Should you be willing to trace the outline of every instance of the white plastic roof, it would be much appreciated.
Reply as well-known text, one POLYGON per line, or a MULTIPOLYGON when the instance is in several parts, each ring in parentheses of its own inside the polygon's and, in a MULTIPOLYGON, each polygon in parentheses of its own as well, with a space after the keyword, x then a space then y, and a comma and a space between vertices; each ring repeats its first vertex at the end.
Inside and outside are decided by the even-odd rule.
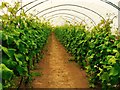
POLYGON ((30 4, 25 7, 24 8, 25 11, 28 11, 25 13, 31 13, 35 15, 37 14, 38 17, 43 17, 47 20, 49 19, 52 24, 55 25, 60 25, 65 23, 67 19, 70 23, 80 22, 84 20, 87 23, 89 27, 93 26, 93 24, 95 24, 99 23, 102 18, 98 15, 96 13, 100 14, 103 18, 107 19, 108 17, 109 16, 105 14, 109 14, 110 18, 114 18, 112 17, 117 16, 117 18, 114 19, 113 24, 113 30, 118 27, 118 9, 102 1, 109 1, 117 6, 118 6, 118 3, 120 0, 89 0, 0 0, 0 1, 4 1, 9 2, 12 4, 16 1, 22 2, 21 6, 23 6, 31 2, 31 1, 35 1, 35 2, 30 4), (76 6, 80 6, 81 7, 76 7, 76 6), (54 7, 55 8, 50 8, 50 7, 54 7), (37 13, 40 12, 42 13, 38 13, 40 14, 37 13), (35 8, 30 8, 33 7, 35 8), (85 8, 80 8, 83 7, 85 8), (44 11, 42 12, 40 11, 44 11), (88 9, 85 9, 86 8, 88 9), (90 11, 91 10, 93 11, 90 11))

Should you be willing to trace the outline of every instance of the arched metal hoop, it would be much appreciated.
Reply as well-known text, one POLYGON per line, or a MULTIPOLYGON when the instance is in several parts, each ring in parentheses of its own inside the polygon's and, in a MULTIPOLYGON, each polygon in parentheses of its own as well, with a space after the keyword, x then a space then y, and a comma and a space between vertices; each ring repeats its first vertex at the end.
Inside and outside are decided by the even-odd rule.
POLYGON ((29 9, 25 11, 25 13, 29 11, 31 9, 39 5, 48 1, 50 0, 46 0, 44 1, 43 1, 29 8, 29 9))
MULTIPOLYGON (((112 6, 120 11, 120 7, 117 6, 111 2, 106 0, 99 0, 106 3, 112 6)), ((39 0, 35 0, 33 1, 28 3, 21 7, 17 12, 23 8, 39 0)), ((43 3, 39 3, 35 5, 29 8, 30 9, 26 11, 28 11, 33 8, 37 6, 38 5, 42 4, 43 3)), ((46 0, 48 1, 50 0, 46 0)))
MULTIPOLYGON (((55 16, 56 17, 58 15, 62 14, 62 15, 67 15, 67 16, 64 16, 64 17, 67 17, 73 19, 72 17, 75 17, 81 20, 82 21, 87 25, 87 23, 82 19, 79 17, 71 14, 68 14, 68 13, 57 13, 52 15, 45 18, 48 18, 48 20, 51 19, 55 16), (72 17, 69 17, 69 16, 72 16, 72 17), (68 16, 68 15, 70 15, 68 16)), ((80 21, 76 20, 77 22, 80 22, 80 21)))
MULTIPOLYGON (((56 13, 52 15, 51 15, 45 18, 50 18, 50 17, 62 14, 63 15, 67 15, 77 18, 82 21, 87 25, 87 22, 86 22, 82 19, 79 17, 78 16, 67 13, 56 13)), ((92 22, 93 26, 96 26, 93 24, 92 22)))
MULTIPOLYGON (((73 20, 75 20, 71 17, 67 16, 62 16, 62 20, 63 19, 70 22, 73 20), (66 19, 64 18, 68 18, 72 20, 71 21, 66 19)), ((53 17, 51 17, 47 20, 50 21, 52 19, 59 18, 61 16, 57 16, 57 15, 53 17)), ((76 23, 79 23, 79 21, 77 20, 73 21, 76 23)))
MULTIPOLYGON (((33 1, 32 1, 26 4, 17 10, 17 12, 24 8, 25 7, 39 0, 35 0, 33 1)), ((21 1, 21 3, 22 3, 22 2, 21 1)))
MULTIPOLYGON (((96 25, 96 24, 94 20, 87 15, 78 11, 70 9, 57 9, 59 10, 54 10, 46 13, 40 16, 43 17, 44 15, 51 14, 53 12, 60 11, 64 11, 62 10, 68 11, 72 11, 83 15, 91 20, 94 24, 95 27, 96 25)), ((35 15, 41 14, 39 13, 35 15)))
POLYGON ((50 10, 50 9, 59 7, 64 6, 72 6, 76 7, 83 8, 96 14, 102 18, 104 20, 105 20, 103 16, 93 10, 90 9, 79 5, 71 4, 63 4, 59 5, 50 7, 38 12, 38 13, 34 15, 36 15, 45 11, 50 10))
POLYGON ((112 6, 120 11, 120 7, 119 7, 111 2, 106 0, 99 0, 106 3, 112 6))

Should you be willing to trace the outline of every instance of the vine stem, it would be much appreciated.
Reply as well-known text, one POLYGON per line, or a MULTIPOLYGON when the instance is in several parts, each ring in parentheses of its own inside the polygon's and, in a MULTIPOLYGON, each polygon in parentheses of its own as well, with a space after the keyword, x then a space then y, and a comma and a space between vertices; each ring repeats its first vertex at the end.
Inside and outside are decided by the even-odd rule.
POLYGON ((20 82, 19 86, 18 86, 17 90, 19 90, 20 87, 23 81, 23 77, 22 75, 20 82))

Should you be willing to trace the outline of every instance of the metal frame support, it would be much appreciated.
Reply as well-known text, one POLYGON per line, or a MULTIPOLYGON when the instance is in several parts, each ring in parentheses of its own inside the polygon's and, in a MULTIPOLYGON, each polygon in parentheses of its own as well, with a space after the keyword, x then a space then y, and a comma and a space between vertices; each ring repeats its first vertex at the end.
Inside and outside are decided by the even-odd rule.
POLYGON ((58 5, 50 7, 38 12, 38 13, 34 15, 36 15, 45 11, 55 8, 63 6, 72 6, 85 9, 86 10, 90 11, 101 17, 104 21, 105 19, 102 15, 95 11, 86 7, 78 5, 72 4, 61 4, 59 5, 58 5))
POLYGON ((79 19, 85 23, 87 26, 87 24, 84 20, 77 16, 67 13, 55 13, 57 14, 53 14, 45 18, 48 18, 48 20, 53 17, 57 15, 61 15, 60 14, 64 15, 68 15, 79 19))
MULTIPOLYGON (((118 30, 120 34, 120 1, 118 2, 118 6, 111 2, 107 0, 100 0, 100 1, 108 4, 112 6, 117 9, 118 9, 118 30)), ((103 18, 104 20, 106 20, 102 17, 103 16, 98 13, 88 8, 82 6, 70 4, 63 4, 65 5, 60 5, 48 8, 44 10, 39 12, 40 13, 45 11, 49 9, 50 9, 61 6, 68 6, 66 5, 70 6, 74 6, 86 9, 87 10, 91 11, 96 14, 103 18)), ((31 7, 27 10, 26 9, 25 13, 32 9, 33 8, 45 2, 49 1, 50 0, 47 0, 43 1, 39 3, 38 3, 35 5, 31 7)), ((23 6, 21 4, 21 7, 17 12, 21 10, 23 8, 39 0, 34 0, 30 2, 23 6)), ((23 0, 21 0, 21 1, 22 1, 23 0)))
POLYGON ((112 6, 120 11, 120 7, 111 2, 107 0, 99 0, 106 3, 112 6))
MULTIPOLYGON (((66 11, 71 11, 81 14, 91 20, 94 26, 96 26, 97 25, 94 20, 87 15, 78 11, 71 9, 56 9, 58 10, 54 10, 46 13, 40 16, 44 17, 43 16, 45 15, 53 13, 51 12, 61 11, 65 10, 66 11)), ((37 13, 36 15, 40 14, 41 13, 37 13)))
MULTIPOLYGON (((64 16, 60 18, 64 19, 62 20, 69 21, 71 23, 72 20, 74 20, 72 17, 66 16, 64 16), (71 19, 71 20, 67 20, 67 18, 71 19)), ((61 17, 59 16, 55 16, 48 19, 48 21, 49 21, 56 18, 61 17)), ((74 23, 78 23, 80 22, 76 20, 75 19, 74 23)))
MULTIPOLYGON (((32 1, 26 4, 20 8, 19 8, 17 12, 24 8, 25 7, 39 0, 35 0, 33 1, 32 1)), ((21 1, 21 3, 22 3, 22 2, 21 1)))
POLYGON ((27 12, 33 8, 45 2, 46 2, 50 0, 46 0, 44 1, 43 1, 39 3, 38 3, 31 7, 27 10, 26 9, 25 14, 27 12))

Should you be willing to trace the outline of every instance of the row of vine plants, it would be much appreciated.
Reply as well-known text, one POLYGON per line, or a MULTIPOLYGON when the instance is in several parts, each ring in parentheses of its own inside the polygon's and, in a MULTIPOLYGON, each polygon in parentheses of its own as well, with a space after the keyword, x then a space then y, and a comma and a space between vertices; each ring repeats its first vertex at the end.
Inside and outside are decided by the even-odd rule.
POLYGON ((26 83, 29 82, 29 81, 31 74, 30 70, 34 67, 35 63, 37 63, 40 59, 42 54, 41 52, 43 48, 46 43, 48 37, 51 31, 51 27, 49 23, 44 21, 41 21, 38 17, 32 16, 34 15, 28 14, 28 15, 24 13, 24 10, 21 10, 20 14, 17 14, 17 12, 20 7, 20 3, 18 2, 15 3, 13 7, 9 4, 5 2, 2 2, 2 4, 0 7, 0 9, 6 9, 7 11, 8 12, 0 16, 0 22, 2 26, 2 30, 0 30, 0 38, 2 42, 2 44, 0 45, 2 53, 2 63, 0 63, 0 75, 2 75, 2 82, 0 83, 0 87, 3 86, 3 88, 11 88, 9 87, 15 88, 19 88, 22 82, 26 83), (17 86, 14 80, 17 77, 21 78, 20 79, 17 86))
POLYGON ((82 68, 86 70, 88 79, 89 79, 90 87, 101 87, 104 89, 112 88, 116 88, 120 87, 120 38, 118 34, 113 35, 111 31, 111 27, 112 21, 109 19, 105 21, 103 20, 101 20, 101 22, 91 30, 87 30, 85 25, 69 25, 67 24, 63 26, 59 26, 55 28, 55 32, 56 36, 59 40, 65 47, 69 53, 73 54, 73 58, 70 59, 73 60, 78 63, 81 67, 82 68))

